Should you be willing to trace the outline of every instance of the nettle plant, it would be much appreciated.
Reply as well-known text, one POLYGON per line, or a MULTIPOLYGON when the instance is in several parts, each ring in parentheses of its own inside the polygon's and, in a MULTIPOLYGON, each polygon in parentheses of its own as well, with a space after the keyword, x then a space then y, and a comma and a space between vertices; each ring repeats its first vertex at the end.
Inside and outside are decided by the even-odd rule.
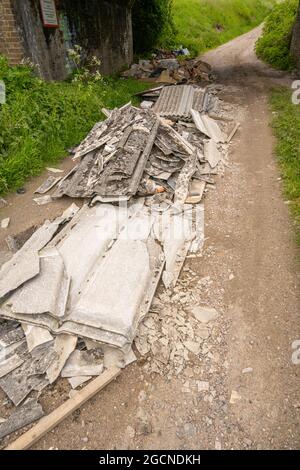
POLYGON ((80 45, 75 45, 73 49, 68 49, 68 57, 71 62, 73 66, 73 76, 72 81, 74 82, 86 84, 89 83, 93 83, 101 81, 103 78, 100 72, 101 60, 95 56, 88 56, 80 45))

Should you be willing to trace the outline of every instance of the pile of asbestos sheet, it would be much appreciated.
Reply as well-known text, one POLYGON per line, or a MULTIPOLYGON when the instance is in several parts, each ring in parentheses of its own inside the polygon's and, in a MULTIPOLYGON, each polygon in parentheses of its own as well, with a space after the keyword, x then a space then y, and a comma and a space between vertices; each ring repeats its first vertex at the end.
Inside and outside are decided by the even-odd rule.
POLYGON ((75 150, 73 155, 76 165, 64 178, 58 178, 51 198, 67 196, 86 200, 81 210, 75 203, 54 221, 47 221, 35 231, 12 257, 0 270, 0 386, 16 408, 10 416, 0 424, 0 438, 39 418, 44 413, 36 400, 47 385, 54 383, 60 376, 68 379, 71 387, 76 388, 111 365, 125 366, 136 359, 131 347, 139 325, 149 311, 158 284, 161 279, 168 290, 174 288, 187 255, 200 250, 204 240, 202 199, 207 185, 213 184, 212 176, 218 172, 226 154, 226 143, 233 136, 235 125, 216 121, 205 112, 205 103, 216 103, 206 90, 168 87, 163 92, 155 110, 135 108, 130 104, 109 113, 105 121, 96 124, 86 138, 75 150), (190 117, 187 121, 180 121, 183 116, 190 117), (195 103, 200 103, 199 109, 194 109, 195 103))

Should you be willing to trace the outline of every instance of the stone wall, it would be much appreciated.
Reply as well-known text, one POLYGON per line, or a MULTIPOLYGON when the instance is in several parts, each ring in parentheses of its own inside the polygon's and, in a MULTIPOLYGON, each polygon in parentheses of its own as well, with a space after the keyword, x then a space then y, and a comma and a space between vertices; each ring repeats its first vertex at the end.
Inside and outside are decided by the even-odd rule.
POLYGON ((95 56, 102 60, 102 73, 107 74, 115 73, 133 61, 133 44, 130 0, 56 0, 59 19, 60 28, 44 28, 41 16, 39 0, 0 0, 0 4, 3 11, 3 26, 0 30, 1 40, 3 36, 5 41, 1 41, 0 52, 8 56, 12 64, 17 63, 25 56, 38 66, 42 77, 49 80, 56 80, 65 79, 71 71, 72 65, 68 58, 67 50, 77 44, 82 47, 86 56, 95 56))

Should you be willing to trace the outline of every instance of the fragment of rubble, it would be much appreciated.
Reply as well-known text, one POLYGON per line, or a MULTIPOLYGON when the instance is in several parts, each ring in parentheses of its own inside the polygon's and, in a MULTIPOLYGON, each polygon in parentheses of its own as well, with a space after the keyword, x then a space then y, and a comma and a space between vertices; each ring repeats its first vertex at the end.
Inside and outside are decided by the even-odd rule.
POLYGON ((6 218, 1 220, 1 224, 0 225, 2 229, 7 229, 10 223, 10 218, 6 218))
POLYGON ((47 167, 47 169, 46 167, 47 171, 54 173, 63 173, 64 170, 63 170, 56 168, 47 167))
POLYGON ((221 154, 215 141, 211 139, 210 140, 204 142, 204 155, 211 168, 215 168, 217 166, 221 159, 221 154))
POLYGON ((202 392, 209 391, 210 386, 209 382, 205 381, 200 381, 198 380, 196 381, 198 392, 202 392))
POLYGON ((25 334, 28 348, 28 351, 31 352, 36 348, 46 343, 46 344, 51 342, 53 341, 53 337, 50 333, 49 331, 44 328, 26 324, 22 324, 22 327, 25 334))
POLYGON ((116 348, 109 345, 102 345, 103 355, 104 353, 104 359, 103 364, 105 369, 108 369, 112 367, 124 368, 137 360, 137 359, 131 347, 127 351, 122 351, 116 348))
POLYGON ((152 102, 154 101, 142 101, 140 105, 141 109, 148 109, 152 108, 154 103, 152 102))
POLYGON ((169 70, 163 70, 157 78, 156 80, 158 83, 175 84, 176 84, 176 80, 172 77, 169 70))
POLYGON ((36 189, 35 193, 40 194, 44 194, 51 190, 61 179, 61 177, 59 177, 49 176, 42 184, 39 188, 36 189))
POLYGON ((249 368, 244 368, 242 371, 243 374, 248 374, 253 372, 253 368, 251 367, 247 367, 249 368))
POLYGON ((1 198, 0 199, 0 209, 8 205, 8 203, 5 199, 1 198))
POLYGON ((71 354, 75 349, 77 342, 78 337, 74 336, 65 334, 61 334, 56 337, 54 343, 54 349, 57 355, 56 360, 54 360, 47 370, 46 374, 50 384, 56 381, 68 359, 71 354))
POLYGON ((200 203, 203 197, 204 192, 206 185, 207 184, 203 181, 196 180, 192 180, 189 185, 189 188, 188 195, 185 202, 187 204, 196 204, 200 203))
POLYGON ((206 324, 212 321, 217 319, 219 315, 216 309, 207 307, 197 306, 190 309, 190 313, 200 322, 206 324))
POLYGON ((11 413, 10 417, 1 424, 0 425, 0 439, 15 432, 32 423, 44 416, 44 412, 41 405, 34 399, 29 399, 21 406, 17 408, 11 413))
POLYGON ((33 363, 32 356, 27 355, 22 365, 12 371, 0 379, 0 386, 5 393, 14 404, 16 407, 25 400, 25 399, 33 390, 40 391, 50 383, 41 375, 36 374, 39 363, 38 357, 33 363))
POLYGON ((5 376, 23 364, 24 360, 17 354, 15 354, 7 358, 6 358, 0 361, 0 378, 4 377, 5 376))
POLYGON ((42 196, 37 198, 33 198, 33 200, 36 204, 40 206, 48 204, 52 202, 53 202, 53 200, 51 196, 47 195, 46 196, 42 196))
POLYGON ((33 226, 21 232, 16 235, 9 235, 5 240, 8 247, 11 252, 15 253, 22 248, 22 247, 29 239, 37 229, 37 226, 33 226))
POLYGON ((194 341, 189 340, 184 342, 184 346, 191 352, 196 355, 198 355, 200 351, 200 347, 199 343, 198 343, 194 341))
POLYGON ((74 376, 76 377, 72 377, 68 378, 68 382, 69 382, 73 390, 74 390, 82 385, 91 379, 92 379, 92 376, 74 376))
POLYGON ((85 351, 74 350, 71 354, 68 359, 64 367, 61 372, 61 377, 69 378, 81 376, 96 376, 100 375, 103 371, 103 363, 97 363, 91 354, 85 351))
POLYGON ((240 394, 236 391, 234 389, 231 393, 230 402, 230 404, 235 404, 239 402, 242 398, 240 394))

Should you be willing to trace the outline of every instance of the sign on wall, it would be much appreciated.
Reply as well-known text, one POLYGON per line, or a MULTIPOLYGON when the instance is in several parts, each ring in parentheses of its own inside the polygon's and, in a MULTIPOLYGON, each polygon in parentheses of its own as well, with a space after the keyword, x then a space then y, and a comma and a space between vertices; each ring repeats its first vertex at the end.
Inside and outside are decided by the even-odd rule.
POLYGON ((41 9, 43 22, 44 27, 53 28, 55 28, 59 26, 58 17, 55 2, 54 0, 40 0, 41 9))

